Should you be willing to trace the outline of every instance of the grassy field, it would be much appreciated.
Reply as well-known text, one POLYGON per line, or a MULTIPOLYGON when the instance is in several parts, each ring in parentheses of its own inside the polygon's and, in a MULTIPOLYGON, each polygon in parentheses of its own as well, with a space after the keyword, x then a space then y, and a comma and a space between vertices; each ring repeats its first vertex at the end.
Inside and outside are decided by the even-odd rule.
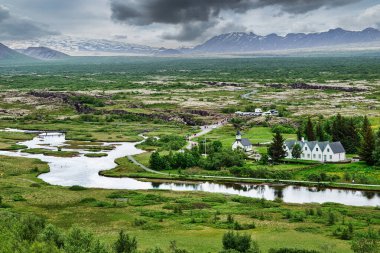
MULTIPOLYGON (((221 141, 224 147, 231 147, 236 139, 236 129, 232 125, 228 124, 228 125, 216 129, 204 136, 200 137, 202 140, 206 138, 211 141, 217 141, 215 140, 221 141)), ((259 144, 268 143, 272 141, 273 135, 272 130, 268 127, 252 127, 241 131, 242 138, 247 138, 254 144, 259 144)), ((296 134, 285 134, 283 138, 290 139, 296 139, 296 134)))
POLYGON ((32 213, 46 217, 48 221, 65 230, 75 225, 91 230, 98 238, 107 243, 115 240, 119 230, 123 229, 136 236, 142 249, 155 245, 167 249, 170 241, 176 240, 179 246, 187 249, 191 252, 218 252, 221 248, 221 236, 235 225, 227 222, 227 216, 231 214, 233 218, 241 227, 241 232, 250 233, 258 242, 264 253, 270 248, 291 247, 310 249, 318 249, 327 245, 332 246, 335 252, 351 252, 349 241, 339 239, 332 233, 339 227, 344 228, 349 223, 353 223, 355 232, 367 230, 369 219, 372 227, 380 229, 380 216, 376 208, 342 206, 335 204, 326 204, 322 205, 312 204, 299 205, 295 204, 287 204, 227 195, 192 192, 187 193, 164 191, 124 191, 89 189, 82 190, 47 185, 34 176, 48 170, 46 164, 32 159, 1 157, 0 162, 1 179, 0 194, 9 208, 0 208, 0 214, 7 212, 32 213), (328 215, 332 211, 336 218, 336 223, 328 226, 328 215), (309 209, 315 210, 312 215, 304 213, 309 209), (315 214, 317 209, 322 210, 320 215, 315 214))

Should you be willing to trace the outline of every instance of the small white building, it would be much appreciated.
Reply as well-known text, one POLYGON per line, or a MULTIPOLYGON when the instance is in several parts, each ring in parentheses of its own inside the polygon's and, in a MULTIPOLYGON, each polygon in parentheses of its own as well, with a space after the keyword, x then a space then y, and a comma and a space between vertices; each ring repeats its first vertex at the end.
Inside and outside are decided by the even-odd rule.
POLYGON ((332 142, 324 141, 326 142, 311 141, 307 141, 303 140, 299 141, 293 141, 286 141, 284 144, 284 149, 286 152, 286 159, 293 159, 292 154, 293 147, 297 144, 299 144, 302 150, 301 159, 306 160, 311 160, 323 162, 340 162, 346 160, 346 152, 341 142, 332 142))
POLYGON ((232 148, 234 150, 239 148, 245 151, 245 152, 249 152, 252 151, 252 143, 248 140, 250 139, 242 138, 241 135, 240 131, 237 131, 236 138, 235 142, 233 143, 232 148))

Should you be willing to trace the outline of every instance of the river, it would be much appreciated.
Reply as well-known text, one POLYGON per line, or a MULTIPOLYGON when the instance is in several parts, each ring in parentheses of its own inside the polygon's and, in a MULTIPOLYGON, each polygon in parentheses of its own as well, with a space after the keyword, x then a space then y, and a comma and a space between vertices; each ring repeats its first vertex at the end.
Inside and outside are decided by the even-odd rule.
MULTIPOLYGON (((0 155, 19 157, 36 158, 48 163, 51 171, 38 177, 51 185, 70 186, 77 185, 92 188, 140 190, 155 189, 178 191, 199 191, 229 194, 272 200, 280 197, 284 202, 293 203, 319 203, 332 202, 355 206, 380 206, 380 192, 354 190, 308 187, 289 185, 252 184, 244 183, 185 182, 162 182, 162 183, 142 181, 130 178, 111 178, 98 175, 98 171, 110 169, 116 167, 115 159, 131 155, 136 155, 145 152, 135 147, 137 143, 103 143, 106 145, 116 145, 115 149, 108 151, 101 151, 109 155, 105 157, 91 158, 83 155, 88 152, 81 150, 74 150, 79 152, 81 156, 66 158, 48 156, 37 154, 22 153, 21 151, 0 151, 0 155)), ((25 145, 29 148, 41 148, 55 150, 66 143, 65 135, 60 133, 43 133, 28 141, 20 142, 19 145, 25 145)), ((61 149, 64 151, 71 151, 68 149, 61 149)))

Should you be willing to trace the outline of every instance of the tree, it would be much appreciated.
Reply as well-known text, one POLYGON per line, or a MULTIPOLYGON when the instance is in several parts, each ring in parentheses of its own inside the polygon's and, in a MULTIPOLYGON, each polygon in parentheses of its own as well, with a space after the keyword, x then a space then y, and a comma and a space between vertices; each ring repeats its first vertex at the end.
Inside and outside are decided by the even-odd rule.
POLYGON ((131 237, 122 230, 122 231, 119 232, 119 237, 117 241, 115 243, 114 248, 116 252, 117 253, 133 253, 137 252, 137 241, 135 237, 131 237))
POLYGON ((300 141, 302 140, 303 134, 303 128, 301 123, 297 129, 297 134, 296 132, 297 136, 297 140, 300 141))
POLYGON ((282 135, 278 132, 274 135, 272 142, 268 148, 268 155, 271 157, 274 162, 277 162, 286 157, 286 152, 284 149, 284 139, 282 135))
POLYGON ((160 154, 156 151, 151 154, 149 164, 150 162, 150 168, 154 170, 160 170, 161 160, 160 154))
POLYGON ((314 141, 316 140, 315 131, 314 133, 314 128, 311 118, 309 117, 306 125, 305 132, 306 137, 308 141, 314 141))
POLYGON ((321 123, 319 121, 316 127, 316 139, 319 141, 325 141, 327 140, 325 132, 323 127, 321 123))
POLYGON ((299 159, 301 157, 303 150, 302 152, 302 148, 298 143, 294 145, 292 151, 292 157, 296 159, 299 159))
POLYGON ((375 143, 375 148, 373 153, 373 157, 375 165, 380 166, 380 129, 377 131, 375 143))
POLYGON ((344 136, 342 140, 342 144, 345 148, 347 153, 352 154, 356 154, 360 145, 360 136, 358 132, 357 127, 353 118, 351 118, 345 122, 344 131, 344 136))
POLYGON ((367 117, 365 117, 363 122, 362 131, 362 140, 359 154, 361 159, 367 163, 369 165, 373 165, 374 163, 374 159, 373 155, 375 148, 375 137, 369 121, 367 117))

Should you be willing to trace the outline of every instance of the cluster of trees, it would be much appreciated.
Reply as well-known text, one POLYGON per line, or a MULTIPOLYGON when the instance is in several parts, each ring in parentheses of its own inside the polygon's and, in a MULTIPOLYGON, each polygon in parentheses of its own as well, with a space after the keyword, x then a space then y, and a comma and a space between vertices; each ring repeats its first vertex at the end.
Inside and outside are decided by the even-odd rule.
MULTIPOLYGON (((344 117, 339 114, 336 116, 327 120, 320 118, 318 122, 313 122, 311 118, 308 118, 307 122, 301 124, 297 131, 298 140, 305 136, 308 141, 340 141, 348 154, 359 154, 361 159, 370 165, 380 165, 380 130, 375 133, 367 117, 344 117)), ((299 152, 298 148, 295 152, 299 152)))
POLYGON ((155 152, 151 155, 150 160, 150 168, 154 170, 184 169, 194 167, 199 167, 208 170, 220 170, 223 168, 227 168, 235 166, 243 166, 245 163, 245 154, 241 151, 238 150, 232 151, 229 149, 223 149, 222 143, 219 141, 215 141, 210 143, 202 143, 197 147, 195 147, 190 150, 186 150, 183 152, 179 152, 175 153, 171 152, 167 155, 161 156, 159 152, 155 152), (207 156, 203 156, 204 150, 207 152, 207 156))
POLYGON ((325 119, 321 116, 317 122, 315 122, 309 117, 306 122, 301 123, 297 131, 297 136, 299 141, 304 136, 308 141, 340 141, 345 148, 347 153, 352 154, 357 153, 360 143, 361 138, 359 130, 363 124, 363 117, 344 117, 339 114, 338 115, 329 119, 325 119))
POLYGON ((186 141, 183 137, 179 136, 171 135, 165 135, 158 139, 153 137, 150 137, 145 140, 142 145, 147 146, 151 146, 158 147, 163 150, 174 150, 176 151, 180 149, 186 145, 186 141))

